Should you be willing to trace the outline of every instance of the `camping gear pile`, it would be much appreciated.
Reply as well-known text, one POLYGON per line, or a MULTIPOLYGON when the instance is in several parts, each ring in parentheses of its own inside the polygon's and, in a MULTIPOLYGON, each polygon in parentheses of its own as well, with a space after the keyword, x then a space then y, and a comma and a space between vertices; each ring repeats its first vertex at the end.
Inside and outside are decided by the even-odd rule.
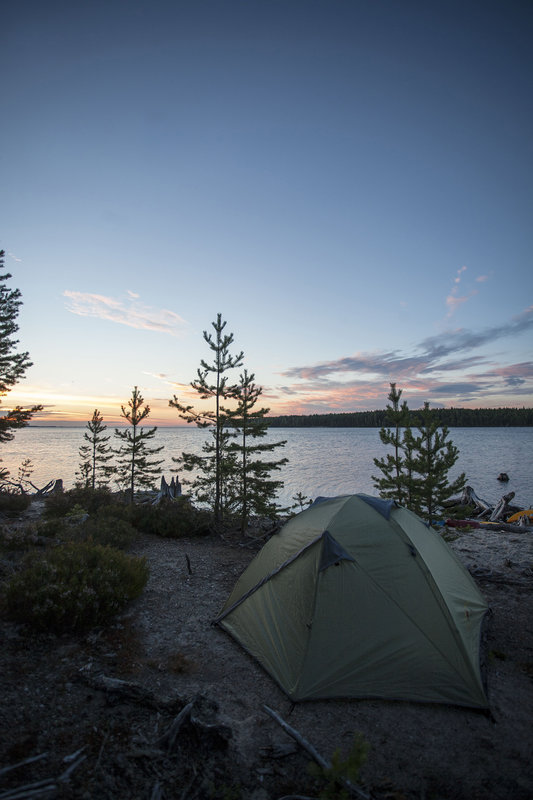
POLYGON ((467 519, 447 519, 445 524, 450 527, 473 527, 477 528, 488 527, 494 529, 520 533, 533 531, 533 509, 524 509, 512 504, 515 495, 514 491, 503 495, 499 502, 494 506, 478 496, 471 486, 466 486, 460 496, 451 498, 442 505, 449 509, 470 507, 472 510, 467 519))

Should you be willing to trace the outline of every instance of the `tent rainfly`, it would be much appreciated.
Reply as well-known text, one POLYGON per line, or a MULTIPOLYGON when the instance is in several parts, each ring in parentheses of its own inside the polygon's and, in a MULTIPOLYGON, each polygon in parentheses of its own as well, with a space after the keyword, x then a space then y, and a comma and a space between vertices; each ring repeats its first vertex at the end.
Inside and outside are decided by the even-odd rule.
POLYGON ((253 655, 292 700, 351 697, 356 698, 382 698, 445 703, 477 708, 489 707, 479 666, 480 632, 487 605, 472 578, 442 538, 414 514, 390 501, 361 494, 316 500, 310 508, 295 516, 264 546, 239 579, 216 621, 253 655))

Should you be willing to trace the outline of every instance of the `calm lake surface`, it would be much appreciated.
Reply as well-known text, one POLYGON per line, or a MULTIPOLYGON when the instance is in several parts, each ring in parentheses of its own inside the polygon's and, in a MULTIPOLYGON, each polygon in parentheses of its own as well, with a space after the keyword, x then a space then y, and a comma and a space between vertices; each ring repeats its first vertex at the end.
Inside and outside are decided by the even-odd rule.
MULTIPOLYGON (((375 494, 372 475, 378 474, 373 462, 374 457, 382 457, 388 450, 380 441, 378 428, 319 428, 285 429, 277 428, 268 432, 269 441, 287 440, 286 446, 273 452, 276 458, 287 457, 290 461, 277 475, 286 483, 279 497, 280 504, 292 505, 292 498, 298 491, 311 498, 361 492, 375 494)), ((505 492, 516 492, 515 502, 522 507, 533 506, 533 427, 521 428, 450 428, 449 438, 460 451, 459 459, 450 475, 452 479, 464 470, 468 482, 480 497, 494 504, 505 492), (506 472, 511 479, 506 485, 496 480, 499 472, 506 472)), ((30 427, 17 432, 13 441, 2 446, 1 455, 3 463, 15 477, 22 460, 30 457, 35 468, 31 481, 40 488, 53 479, 62 478, 66 489, 73 486, 79 462, 78 449, 83 442, 84 428, 48 428, 30 427)), ((183 452, 200 452, 204 439, 210 433, 196 428, 159 428, 153 443, 166 446, 159 456, 165 459, 164 472, 169 481, 174 467, 171 458, 183 452)), ((113 429, 109 427, 110 444, 113 444, 113 429)))

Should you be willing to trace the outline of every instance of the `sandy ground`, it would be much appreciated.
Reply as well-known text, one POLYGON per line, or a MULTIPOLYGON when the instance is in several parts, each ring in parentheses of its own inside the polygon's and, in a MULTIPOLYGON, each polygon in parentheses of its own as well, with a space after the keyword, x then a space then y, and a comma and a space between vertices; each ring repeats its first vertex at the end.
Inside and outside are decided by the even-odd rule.
POLYGON ((150 563, 150 579, 144 594, 111 630, 93 633, 83 639, 34 637, 30 648, 23 632, 4 622, 0 662, 3 697, 0 720, 0 766, 45 752, 49 755, 27 767, 0 776, 0 790, 61 773, 70 762, 63 760, 82 747, 84 760, 69 780, 59 785, 59 796, 86 798, 249 798, 263 800, 297 794, 317 797, 320 785, 308 773, 309 756, 299 748, 280 758, 274 757, 277 747, 291 744, 291 740, 262 709, 265 703, 276 711, 328 758, 337 747, 346 754, 355 732, 361 732, 371 747, 359 779, 364 790, 379 798, 530 800, 533 796, 532 737, 533 685, 533 553, 531 535, 477 531, 452 533, 451 545, 466 566, 472 570, 492 610, 485 637, 484 650, 491 716, 465 709, 431 705, 366 700, 307 702, 293 706, 273 681, 226 633, 211 624, 237 579, 256 550, 214 537, 174 540, 142 537, 133 549, 150 563), (161 755, 153 746, 185 703, 201 694, 208 704, 217 741, 207 741, 204 729, 184 729, 172 754, 161 755), (102 676, 122 679, 140 689, 139 698, 107 691, 99 682, 102 676))

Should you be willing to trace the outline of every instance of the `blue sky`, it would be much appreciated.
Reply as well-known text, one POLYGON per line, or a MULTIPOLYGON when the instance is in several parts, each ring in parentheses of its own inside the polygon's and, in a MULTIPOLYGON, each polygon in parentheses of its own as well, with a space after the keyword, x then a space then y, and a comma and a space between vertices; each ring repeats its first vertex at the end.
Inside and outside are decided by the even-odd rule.
POLYGON ((207 349, 201 334, 221 312, 274 413, 318 413, 384 407, 391 380, 401 386, 410 406, 531 406, 533 382, 532 157, 532 110, 531 97, 533 6, 528 2, 420 2, 381 0, 245 0, 45 2, 22 0, 4 6, 1 16, 0 88, 2 96, 0 246, 6 250, 6 266, 23 295, 19 338, 35 364, 3 404, 41 402, 46 408, 39 419, 56 423, 88 419, 96 406, 113 422, 136 384, 150 403, 154 424, 177 423, 167 399, 195 400, 187 387, 207 349))

